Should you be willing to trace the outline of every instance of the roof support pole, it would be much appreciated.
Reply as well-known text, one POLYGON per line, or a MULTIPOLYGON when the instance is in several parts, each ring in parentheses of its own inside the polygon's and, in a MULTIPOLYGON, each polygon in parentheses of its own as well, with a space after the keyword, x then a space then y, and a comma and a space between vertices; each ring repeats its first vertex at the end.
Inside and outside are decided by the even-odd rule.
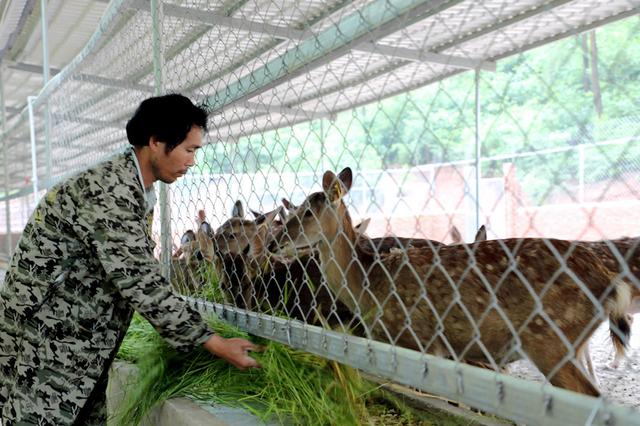
MULTIPOLYGON (((49 60, 48 37, 47 6, 47 0, 41 0, 41 22, 43 65, 43 87, 47 84, 50 78, 49 60)), ((52 164, 51 141, 50 137, 51 133, 50 122, 51 124, 50 116, 49 103, 47 98, 44 108, 44 135, 46 163, 46 173, 45 175, 47 184, 51 183, 52 164)))
MULTIPOLYGON (((151 0, 152 32, 153 61, 154 77, 154 92, 156 96, 163 95, 165 90, 164 83, 164 56, 163 33, 163 4, 162 0, 151 0)), ((163 274, 168 280, 170 277, 171 258, 172 248, 171 214, 170 205, 170 192, 167 184, 160 182, 159 187, 160 218, 161 226, 160 234, 161 250, 160 258, 163 274)))
POLYGON ((474 82, 475 98, 475 229, 474 234, 480 228, 480 197, 481 195, 480 190, 481 168, 481 148, 480 125, 481 101, 480 96, 480 70, 476 68, 474 82))
POLYGON ((30 137, 31 147, 32 179, 32 185, 34 200, 34 208, 38 201, 38 184, 37 161, 37 148, 35 128, 35 120, 33 108, 33 104, 37 97, 35 96, 29 96, 27 99, 29 118, 30 137))
POLYGON ((6 119, 7 119, 3 80, 3 70, 2 63, 0 63, 0 116, 3 152, 4 172, 4 184, 5 208, 6 233, 5 244, 5 252, 9 258, 12 252, 11 229, 10 198, 8 197, 10 188, 9 181, 9 167, 7 141, 8 137, 5 132, 6 130, 6 119))

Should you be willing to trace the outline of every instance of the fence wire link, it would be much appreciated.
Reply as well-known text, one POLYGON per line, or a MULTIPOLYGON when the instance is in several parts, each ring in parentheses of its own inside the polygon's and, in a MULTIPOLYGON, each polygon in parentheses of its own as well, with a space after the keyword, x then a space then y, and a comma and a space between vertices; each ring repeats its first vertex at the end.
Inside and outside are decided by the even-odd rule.
POLYGON ((192 171, 168 188, 170 227, 162 229, 157 207, 154 230, 171 229, 170 281, 178 292, 240 326, 272 338, 519 421, 538 423, 558 421, 569 406, 595 424, 633 415, 608 401, 639 407, 639 403, 616 394, 615 382, 629 380, 640 368, 637 343, 629 344, 633 316, 640 308, 640 222, 633 212, 640 208, 640 68, 638 2, 629 0, 556 2, 387 0, 274 2, 163 1, 157 29, 152 18, 153 1, 112 1, 93 38, 73 63, 51 81, 33 103, 32 127, 26 110, 7 119, 2 138, 6 171, 2 176, 6 207, 0 214, 0 233, 16 242, 37 199, 50 185, 127 147, 125 124, 141 101, 157 92, 159 62, 164 92, 181 92, 210 110, 209 132, 192 171), (596 410, 590 400, 551 389, 550 385, 601 398, 596 410), (162 61, 153 61, 153 29, 160 31, 162 61), (517 405, 516 398, 534 394, 541 404, 517 405), (439 371, 451 373, 451 382, 434 382, 439 371), (45 138, 46 114, 50 123, 50 141, 45 138), (530 380, 523 385, 509 376, 530 380))

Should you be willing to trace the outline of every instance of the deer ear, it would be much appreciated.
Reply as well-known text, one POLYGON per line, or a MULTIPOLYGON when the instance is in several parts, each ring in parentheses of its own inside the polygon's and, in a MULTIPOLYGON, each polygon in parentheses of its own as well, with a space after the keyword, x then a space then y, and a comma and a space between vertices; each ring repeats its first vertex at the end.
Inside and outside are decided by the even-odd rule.
POLYGON ((280 208, 279 213, 280 220, 281 220, 284 225, 286 223, 288 218, 287 217, 287 213, 286 209, 282 208, 280 208))
POLYGON ((286 198, 282 198, 281 201, 285 208, 289 211, 294 211, 297 207, 287 199, 286 198))
POLYGON ((267 213, 262 214, 257 217, 255 221, 257 225, 264 226, 270 226, 275 219, 280 213, 282 211, 282 207, 279 207, 274 210, 267 213))
POLYGON ((233 209, 232 207, 231 215, 232 217, 236 217, 243 218, 245 215, 244 208, 242 202, 238 199, 234 204, 233 209))
POLYGON ((355 228, 358 233, 362 235, 365 233, 370 223, 371 219, 372 218, 367 218, 363 220, 355 227, 355 228))
POLYGON ((451 234, 452 240, 454 244, 458 244, 462 242, 462 237, 460 232, 456 226, 454 224, 450 232, 451 234))
POLYGON ((346 189, 343 184, 333 172, 327 171, 323 176, 323 188, 330 201, 334 203, 338 201, 343 197, 346 192, 346 189))
POLYGON ((345 167, 338 175, 338 178, 343 184, 347 192, 351 189, 353 176, 352 170, 348 167, 345 167))
POLYGON ((487 239, 487 231, 485 225, 482 225, 478 230, 475 237, 475 242, 486 241, 487 239))
POLYGON ((250 254, 255 258, 257 258, 262 255, 265 251, 265 246, 264 242, 267 236, 268 230, 268 226, 260 226, 255 234, 252 239, 249 245, 251 248, 250 254))
POLYGON ((256 211, 252 209, 249 209, 252 214, 256 220, 258 218, 262 215, 261 213, 256 211))
POLYGON ((265 219, 264 223, 268 225, 271 225, 278 215, 282 211, 282 207, 278 207, 277 209, 273 210, 272 209, 269 213, 265 213, 265 219))

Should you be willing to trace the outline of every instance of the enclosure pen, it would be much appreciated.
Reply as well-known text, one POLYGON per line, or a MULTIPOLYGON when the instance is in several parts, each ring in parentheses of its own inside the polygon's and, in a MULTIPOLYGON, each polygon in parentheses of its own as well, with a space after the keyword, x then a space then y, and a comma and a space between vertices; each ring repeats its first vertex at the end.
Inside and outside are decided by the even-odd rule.
POLYGON ((640 163, 640 0, 116 0, 10 1, 0 2, 0 144, 2 148, 0 202, 0 263, 8 262, 37 203, 54 184, 127 149, 126 123, 144 98, 178 92, 207 109, 207 131, 193 167, 172 185, 159 183, 153 226, 154 253, 176 293, 201 312, 222 335, 248 338, 267 348, 256 356, 265 367, 260 371, 238 371, 200 351, 185 355, 170 349, 140 317, 134 320, 118 357, 138 364, 140 379, 117 414, 119 423, 138 423, 157 403, 178 395, 247 409, 266 422, 313 424, 412 424, 462 421, 453 417, 428 419, 395 400, 380 383, 389 383, 495 418, 525 424, 640 425, 640 318, 640 163))

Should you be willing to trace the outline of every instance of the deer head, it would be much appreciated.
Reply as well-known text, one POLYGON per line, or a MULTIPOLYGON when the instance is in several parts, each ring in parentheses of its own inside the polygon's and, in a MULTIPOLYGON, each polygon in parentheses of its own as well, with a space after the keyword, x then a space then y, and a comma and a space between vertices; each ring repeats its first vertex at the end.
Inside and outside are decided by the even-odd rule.
MULTIPOLYGON (((290 244, 299 249, 314 246, 323 239, 332 240, 344 229, 342 218, 348 215, 342 199, 352 186, 352 172, 350 168, 345 168, 336 176, 333 172, 327 171, 323 176, 323 191, 314 193, 307 197, 302 204, 290 213, 282 231, 276 236, 276 240, 270 245, 270 250, 274 250, 279 246, 285 246, 290 244)), ((351 227, 350 232, 354 232, 351 227)))

